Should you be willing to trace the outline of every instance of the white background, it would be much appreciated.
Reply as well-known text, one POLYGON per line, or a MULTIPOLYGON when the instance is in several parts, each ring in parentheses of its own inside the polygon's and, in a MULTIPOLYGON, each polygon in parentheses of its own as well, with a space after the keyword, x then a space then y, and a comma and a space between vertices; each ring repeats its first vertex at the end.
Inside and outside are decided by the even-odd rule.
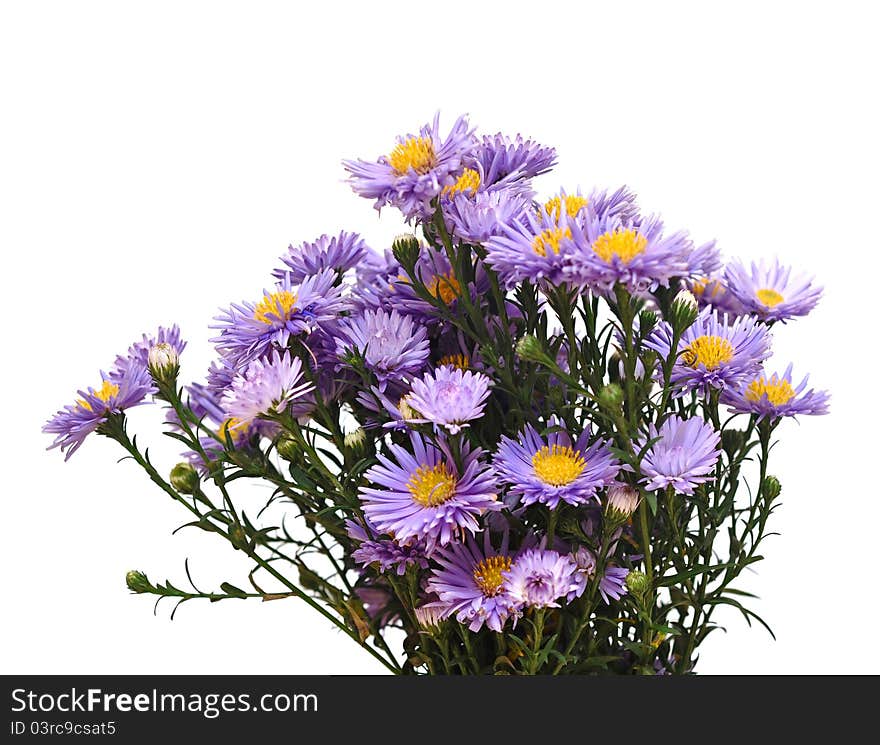
MULTIPOLYGON (((414 130, 440 109, 447 125, 463 111, 485 132, 521 132, 558 148, 561 166, 540 183, 544 191, 628 184, 672 226, 688 227, 699 242, 715 236, 728 256, 775 255, 819 276, 827 292, 814 314, 776 331, 777 357, 833 391, 832 415, 784 424, 772 471, 781 477, 785 496, 756 574, 741 585, 762 595, 755 608, 776 628, 778 642, 732 613, 703 649, 702 673, 874 672, 880 662, 875 630, 877 613, 876 334, 878 120, 876 24, 866 3, 476 3, 439 3, 238 3, 4 2, 0 11, 0 245, 2 249, 3 317, 0 540, 3 601, 0 662, 4 673, 242 673, 379 672, 379 665, 310 610, 293 601, 190 603, 170 622, 167 608, 153 617, 150 600, 127 593, 123 574, 132 567, 183 584, 185 557, 201 585, 247 582, 241 556, 205 533, 171 533, 185 518, 130 462, 115 465, 116 445, 96 436, 65 465, 39 426, 142 332, 178 320, 189 340, 182 376, 198 380, 212 357, 207 324, 218 306, 258 295, 287 244, 344 228, 358 230, 379 248, 402 228, 391 210, 381 218, 344 184, 340 158, 388 153, 395 134, 414 130)), ((158 435, 159 411, 140 410, 133 416, 164 471, 176 461, 174 443, 158 435)))

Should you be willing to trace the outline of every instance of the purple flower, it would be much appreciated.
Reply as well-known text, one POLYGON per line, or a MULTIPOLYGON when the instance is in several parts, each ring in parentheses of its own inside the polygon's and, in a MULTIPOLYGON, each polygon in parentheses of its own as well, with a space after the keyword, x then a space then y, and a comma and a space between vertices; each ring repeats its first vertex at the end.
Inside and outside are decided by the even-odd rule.
POLYGON ((462 543, 453 543, 430 556, 439 566, 428 578, 427 590, 436 594, 439 600, 430 605, 440 612, 440 618, 447 618, 454 615, 459 622, 467 625, 471 631, 478 631, 485 625, 499 633, 509 617, 518 617, 520 604, 510 595, 506 573, 511 569, 512 559, 508 552, 506 535, 500 551, 494 550, 487 531, 483 536, 483 548, 471 535, 462 543))
POLYGON ((109 416, 145 402, 145 398, 154 391, 151 378, 147 369, 136 361, 129 361, 107 373, 101 372, 101 385, 97 388, 89 388, 77 391, 79 398, 75 404, 66 406, 55 414, 43 427, 44 432, 56 435, 50 449, 59 447, 67 460, 82 444, 88 435, 95 431, 109 416))
POLYGON ((545 439, 530 425, 526 425, 516 441, 503 435, 494 458, 494 466, 500 480, 510 485, 510 494, 525 506, 540 502, 554 510, 562 502, 573 505, 582 504, 594 498, 598 490, 612 483, 620 470, 620 464, 612 455, 607 441, 598 440, 589 446, 590 430, 584 430, 574 444, 566 431, 555 428, 545 439))
POLYGON ((377 378, 380 391, 384 391, 388 383, 406 380, 424 368, 430 352, 426 328, 416 324, 411 317, 400 315, 397 311, 367 310, 361 314, 341 324, 339 335, 336 340, 337 356, 343 360, 352 350, 362 357, 366 366, 377 378))
MULTIPOLYGON (((581 546, 571 557, 577 568, 576 581, 576 587, 566 596, 569 601, 583 594, 596 571, 596 559, 594 554, 585 547, 581 546)), ((625 580, 629 573, 628 569, 608 564, 599 582, 598 590, 606 604, 610 604, 611 600, 619 600, 626 592, 625 580)))
POLYGON ((245 302, 240 305, 234 304, 215 319, 218 323, 210 327, 221 331, 213 340, 221 354, 240 366, 253 359, 264 356, 273 348, 284 349, 291 337, 309 335, 323 324, 335 321, 345 306, 339 287, 334 286, 337 276, 334 270, 328 269, 305 279, 297 286, 292 283, 289 276, 285 276, 272 292, 266 291, 258 303, 245 302))
POLYGON ((530 179, 548 172, 556 163, 556 150, 551 147, 545 147, 531 140, 525 140, 518 134, 514 139, 499 133, 493 136, 483 136, 468 158, 469 163, 480 172, 483 183, 488 186, 503 182, 509 182, 524 179, 530 179))
POLYGON ((781 265, 776 258, 771 264, 763 261, 756 263, 752 262, 749 268, 739 261, 730 262, 725 269, 725 278, 728 288, 748 313, 753 313, 763 321, 784 321, 793 317, 807 315, 815 306, 822 295, 822 287, 813 286, 813 278, 805 275, 792 275, 792 268, 781 265))
POLYGON ((409 566, 417 566, 424 569, 428 567, 427 554, 424 546, 418 542, 404 546, 391 539, 384 539, 377 537, 375 529, 370 525, 364 526, 357 522, 347 519, 346 526, 348 535, 359 544, 352 554, 353 561, 362 566, 377 565, 379 571, 383 573, 393 569, 398 576, 403 576, 409 566))
POLYGON ((407 402, 419 415, 423 421, 429 421, 438 427, 442 427, 452 434, 456 434, 471 421, 482 416, 491 383, 490 379, 481 373, 461 370, 444 364, 422 378, 412 381, 410 394, 407 402))
POLYGON ((300 284, 308 277, 322 272, 327 269, 332 269, 340 275, 355 267, 367 256, 369 249, 359 234, 342 231, 338 236, 322 235, 313 242, 305 242, 295 247, 291 245, 286 255, 280 258, 286 268, 273 270, 273 276, 281 281, 287 275, 292 284, 300 284))
POLYGON ((647 451, 639 465, 643 476, 641 480, 647 490, 660 490, 671 486, 677 494, 692 495, 695 486, 710 480, 720 453, 720 435, 711 425, 696 417, 685 420, 677 416, 671 416, 657 429, 654 424, 650 425, 648 434, 637 441, 637 450, 642 451, 649 441, 659 438, 647 451))
MULTIPOLYGON (((709 309, 703 309, 693 324, 683 332, 677 350, 677 357, 672 369, 671 384, 677 388, 687 391, 696 389, 705 394, 711 388, 722 388, 736 384, 745 377, 757 371, 761 363, 770 354, 770 335, 765 325, 758 323, 753 317, 743 317, 732 320, 720 317, 709 309)), ((671 326, 666 321, 656 328, 645 342, 645 346, 658 352, 662 360, 668 359, 673 336, 671 326)))
POLYGON ((463 240, 476 243, 483 243, 490 238, 503 235, 505 226, 511 226, 520 222, 531 205, 531 192, 523 189, 491 187, 472 194, 459 193, 444 203, 444 215, 453 233, 463 240))
POLYGON ((148 365, 149 352, 154 347, 160 344, 167 344, 179 358, 186 346, 186 342, 182 340, 179 327, 175 324, 171 328, 159 327, 156 333, 152 335, 143 334, 142 339, 133 343, 129 348, 125 356, 117 356, 114 368, 123 369, 131 362, 136 364, 146 369, 148 365))
POLYGON ((465 442, 462 447, 462 470, 458 469, 453 458, 441 441, 440 447, 425 441, 418 433, 410 433, 411 452, 396 443, 387 446, 396 463, 381 453, 377 455, 379 463, 366 472, 365 478, 381 488, 363 487, 360 492, 365 514, 377 530, 394 536, 395 540, 404 545, 414 541, 424 541, 431 551, 437 545, 445 545, 464 532, 475 533, 479 528, 478 518, 486 512, 501 509, 503 505, 497 501, 495 480, 490 468, 480 460, 481 449, 471 450, 465 442))
POLYGON ((774 373, 769 376, 764 372, 745 378, 738 386, 724 390, 721 401, 730 405, 730 411, 740 413, 754 414, 761 418, 775 419, 782 416, 794 416, 799 414, 812 415, 827 414, 829 395, 824 391, 806 390, 808 377, 804 378, 796 387, 792 383, 792 368, 790 364, 781 375, 774 373))
POLYGON ((375 205, 377 209, 389 204, 397 207, 408 218, 429 216, 433 210, 432 201, 441 194, 443 188, 454 184, 456 175, 462 169, 464 158, 470 154, 475 144, 467 119, 461 116, 457 119, 449 135, 443 139, 439 132, 439 112, 431 124, 423 126, 419 133, 398 137, 397 143, 391 152, 372 163, 364 160, 347 160, 342 163, 350 175, 349 181, 354 191, 362 196, 376 200, 375 205))
POLYGON ((723 277, 716 275, 709 274, 687 282, 687 287, 695 297, 701 309, 706 308, 717 310, 720 316, 726 315, 731 320, 745 313, 743 306, 727 288, 723 277))
POLYGON ((521 605, 541 608, 552 607, 559 607, 558 599, 566 597, 579 586, 577 578, 578 568, 569 555, 541 548, 533 548, 527 550, 517 557, 508 571, 504 573, 511 597, 521 605))
POLYGON ((251 361, 243 372, 235 375, 221 398, 221 406, 228 417, 243 425, 251 422, 258 417, 284 413, 292 403, 311 391, 313 387, 311 383, 302 381, 302 363, 298 357, 291 358, 289 351, 280 352, 275 349, 268 357, 251 361))

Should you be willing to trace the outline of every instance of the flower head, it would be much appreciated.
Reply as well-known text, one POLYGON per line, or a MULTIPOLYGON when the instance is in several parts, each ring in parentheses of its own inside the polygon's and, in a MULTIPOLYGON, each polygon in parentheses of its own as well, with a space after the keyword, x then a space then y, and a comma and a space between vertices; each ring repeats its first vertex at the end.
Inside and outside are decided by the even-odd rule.
POLYGON ((526 213, 531 205, 531 191, 523 188, 507 187, 491 187, 472 194, 456 194, 444 203, 444 215, 448 222, 453 233, 466 241, 482 243, 493 237, 505 235, 505 226, 512 226, 524 221, 526 213))
POLYGON ((724 278, 719 275, 698 275, 687 283, 690 290, 697 300, 700 309, 708 308, 718 311, 719 315, 733 319, 745 313, 743 306, 727 288, 724 278))
POLYGON ((797 385, 793 385, 791 364, 782 374, 774 373, 770 375, 763 371, 742 380, 738 386, 724 390, 721 401, 730 405, 731 412, 755 414, 760 418, 775 419, 782 416, 794 416, 799 414, 812 415, 827 414, 829 395, 824 391, 807 390, 808 376, 797 385))
MULTIPOLYGON (((732 385, 759 369, 761 362, 770 354, 770 335, 766 327, 750 317, 743 317, 731 320, 705 308, 693 324, 682 333, 677 350, 677 357, 672 369, 671 384, 678 389, 689 390, 697 389, 704 393, 711 388, 722 388, 732 385)), ((658 324, 644 345, 658 352, 663 360, 669 357, 673 336, 672 329, 669 323, 658 324)))
POLYGON ((544 438, 530 425, 526 425, 516 441, 503 435, 493 461, 500 480, 510 485, 510 494, 524 505, 540 503, 554 509, 562 502, 574 505, 582 504, 594 498, 598 490, 612 483, 620 469, 620 463, 611 455, 608 442, 599 440, 589 445, 590 431, 585 430, 574 444, 568 433, 557 427, 544 438))
POLYGON ((440 566, 428 577, 427 590, 436 594, 439 600, 432 605, 439 610, 443 619, 454 615, 459 622, 468 625, 471 631, 478 631, 484 624, 494 631, 500 631, 509 617, 517 617, 520 604, 510 594, 506 574, 511 568, 513 557, 508 553, 506 536, 500 550, 494 550, 487 531, 483 536, 482 548, 473 536, 468 536, 465 542, 452 544, 438 551, 430 557, 440 566))
POLYGON ((429 216, 432 210, 431 201, 439 196, 445 187, 452 186, 463 167, 463 161, 473 150, 475 142, 466 117, 459 117, 446 137, 441 137, 438 113, 432 123, 422 127, 419 133, 398 137, 397 142, 389 154, 382 156, 375 162, 360 160, 347 160, 342 163, 350 175, 349 181, 354 191, 362 196, 376 200, 375 205, 377 209, 390 204, 400 209, 407 218, 429 216))
POLYGON ((291 356, 288 350, 282 353, 275 349, 268 357, 251 361, 243 372, 235 375, 221 398, 221 406, 227 416, 242 424, 249 423, 259 417, 284 413, 292 403, 313 389, 312 383, 302 381, 302 364, 299 358, 291 356))
POLYGON ((540 608, 559 607, 558 599, 566 597, 579 587, 577 566, 569 555, 561 554, 556 551, 539 548, 531 548, 519 555, 512 564, 509 570, 504 573, 510 594, 515 601, 523 605, 540 608))
POLYGON ((352 554, 353 561, 362 566, 376 565, 378 571, 383 573, 392 570, 399 576, 403 576, 409 566, 416 566, 424 569, 428 567, 427 555, 424 545, 418 542, 407 545, 401 545, 394 540, 378 537, 375 528, 367 521, 366 525, 348 519, 346 526, 348 535, 359 544, 352 554))
POLYGON ((273 276, 280 280, 287 276, 292 284, 299 284, 308 277, 330 269, 341 275, 358 265, 367 255, 370 250, 358 234, 343 231, 337 236, 322 235, 313 242, 305 242, 295 247, 291 245, 281 260, 286 268, 274 270, 273 276))
POLYGON ((168 328, 160 326, 154 335, 143 334, 141 339, 131 344, 125 355, 117 356, 114 367, 121 370, 130 364, 134 364, 146 369, 149 364, 150 351, 156 347, 163 349, 179 358, 186 346, 186 342, 182 339, 179 327, 175 324, 168 328))
POLYGON ((649 447, 641 462, 642 482, 647 490, 658 490, 672 487, 676 493, 692 495, 696 486, 710 480, 720 453, 720 435, 711 425, 696 417, 685 420, 677 416, 671 416, 658 428, 651 424, 647 435, 637 440, 637 450, 643 450, 650 440, 660 438, 649 447))
POLYGON ((490 379, 481 373, 463 370, 447 365, 443 365, 420 378, 412 381, 408 404, 419 413, 423 419, 454 434, 467 427, 469 422, 482 416, 491 383, 490 379))
POLYGON ((478 517, 486 512, 503 508, 496 498, 496 484, 491 469, 481 461, 482 450, 472 450, 465 444, 462 449, 462 466, 460 470, 445 446, 440 447, 425 441, 418 433, 410 433, 411 452, 400 445, 390 444, 388 448, 394 460, 382 454, 376 455, 379 463, 366 472, 365 477, 378 487, 363 487, 360 492, 365 514, 378 531, 392 535, 402 544, 423 540, 430 550, 437 545, 445 545, 465 532, 475 533, 479 528, 478 517))
POLYGON ((754 314, 763 321, 784 321, 794 317, 807 315, 818 303, 823 289, 813 285, 813 278, 802 274, 793 274, 792 268, 781 265, 777 258, 771 263, 762 260, 758 263, 752 262, 748 268, 741 261, 732 261, 726 266, 724 275, 727 286, 731 292, 742 305, 745 311, 754 314))
POLYGON ((415 323, 412 317, 403 316, 396 311, 368 310, 342 323, 336 341, 338 357, 344 360, 349 352, 353 351, 362 357, 366 368, 375 374, 379 384, 379 389, 384 391, 387 383, 401 381, 421 371, 424 367, 429 355, 429 345, 426 328, 415 323))
MULTIPOLYGON (((566 597, 569 601, 582 594, 595 573, 597 564, 595 555, 586 547, 582 546, 570 556, 578 571, 575 576, 576 586, 566 597)), ((626 593, 626 579, 630 572, 624 568, 608 564, 599 582, 599 592, 606 604, 619 599, 626 593)))
POLYGON ((513 139, 500 133, 493 136, 483 136, 467 160, 481 173, 482 182, 488 186, 503 182, 510 182, 523 179, 530 179, 547 172, 556 164, 556 150, 551 147, 545 147, 531 140, 524 140, 519 134, 513 139))

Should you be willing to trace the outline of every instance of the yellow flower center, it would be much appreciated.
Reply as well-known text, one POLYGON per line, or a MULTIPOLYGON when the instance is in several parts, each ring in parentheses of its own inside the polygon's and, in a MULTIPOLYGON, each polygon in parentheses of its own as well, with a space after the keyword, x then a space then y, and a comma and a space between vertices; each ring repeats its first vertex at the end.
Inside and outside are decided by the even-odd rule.
POLYGON ((578 195, 568 195, 562 196, 558 195, 553 197, 544 204, 544 209, 547 215, 553 217, 557 223, 560 219, 563 208, 570 219, 573 218, 583 209, 588 205, 588 199, 578 195))
POLYGON ((456 480, 443 462, 432 467, 420 466, 407 482, 407 487, 412 496, 413 500, 424 507, 433 507, 444 503, 455 495, 456 485, 456 480))
POLYGON ((759 289, 756 293, 757 299, 764 305, 770 308, 772 308, 784 301, 784 297, 780 293, 773 289, 767 288, 759 289))
MULTIPOLYGON (((100 388, 92 392, 92 395, 108 405, 110 399, 119 394, 119 386, 107 380, 103 380, 100 388)), ((83 399, 77 400, 77 405, 87 410, 92 411, 92 407, 90 403, 83 399)))
POLYGON ((702 364, 707 370, 713 370, 733 359, 734 349, 730 341, 722 337, 711 335, 705 335, 697 338, 687 346, 680 356, 685 365, 695 368, 702 364))
POLYGON ((400 398, 398 404, 398 409, 403 420, 407 421, 415 419, 420 417, 419 413, 409 404, 409 393, 400 398))
POLYGON ((409 137, 405 141, 398 143, 388 157, 389 164, 397 175, 404 175, 411 169, 422 175, 434 168, 437 162, 432 140, 424 137, 409 137))
POLYGON ((693 283, 691 287, 691 291, 695 296, 700 298, 707 297, 710 301, 715 299, 724 292, 724 286, 716 279, 712 279, 707 277, 698 280, 693 283))
POLYGON ((247 431, 247 422, 241 420, 235 417, 230 417, 222 423, 218 431, 218 435, 224 440, 228 437, 234 444, 247 431))
POLYGON ((624 264, 628 264, 633 259, 644 252, 647 246, 647 239, 635 230, 627 228, 604 233, 594 241, 592 247, 595 253, 606 263, 611 263, 613 257, 619 258, 624 264))
POLYGON ((795 395, 795 391, 789 382, 783 379, 781 381, 775 374, 768 380, 763 376, 752 381, 749 385, 744 395, 747 401, 758 402, 765 396, 770 403, 775 406, 780 406, 790 401, 795 395))
POLYGON ((450 354, 442 357, 438 362, 438 366, 451 366, 463 370, 467 370, 469 367, 469 359, 467 355, 461 354, 450 354))
POLYGON ((438 298, 448 305, 452 302, 459 296, 461 289, 460 284, 450 272, 449 274, 435 275, 426 285, 426 289, 436 298, 438 298))
POLYGON ((560 249, 560 244, 563 239, 571 238, 571 230, 567 228, 564 229, 558 227, 545 229, 533 240, 532 246, 535 253, 541 256, 547 257, 548 248, 551 252, 559 254, 560 249))
POLYGON ((468 192, 475 193, 479 187, 481 182, 479 173, 473 169, 465 169, 453 185, 444 187, 443 192, 450 197, 452 197, 459 193, 463 193, 468 192))
POLYGON ((474 569, 473 574, 473 578, 485 596, 492 597, 497 594, 504 580, 503 572, 506 572, 510 570, 512 562, 511 558, 506 556, 492 556, 484 559, 479 562, 474 569))
POLYGON ((276 322, 283 319, 287 319, 297 304, 297 294, 286 290, 282 290, 264 297, 256 306, 254 310, 254 319, 268 325, 271 325, 276 322))
POLYGON ((582 455, 569 446, 555 444, 549 447, 544 445, 532 458, 532 462, 535 473, 542 482, 553 486, 561 486, 569 484, 577 478, 584 470, 586 463, 582 455))

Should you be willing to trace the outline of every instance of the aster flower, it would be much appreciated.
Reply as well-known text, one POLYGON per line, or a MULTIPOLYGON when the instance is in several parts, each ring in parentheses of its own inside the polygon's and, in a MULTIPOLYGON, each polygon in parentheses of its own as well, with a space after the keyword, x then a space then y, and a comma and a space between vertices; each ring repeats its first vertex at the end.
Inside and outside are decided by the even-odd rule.
POLYGON ((256 303, 246 302, 235 304, 214 319, 218 322, 210 327, 220 331, 219 335, 211 340, 222 354, 239 366, 264 355, 274 348, 284 349, 291 337, 309 335, 323 323, 334 321, 345 307, 340 288, 335 286, 336 272, 330 268, 305 279, 297 286, 292 283, 289 276, 285 276, 272 292, 265 291, 262 299, 256 303))
POLYGON ((720 251, 717 246, 715 241, 710 241, 695 248, 687 257, 687 274, 689 277, 700 278, 708 277, 716 272, 720 269, 722 264, 720 251))
POLYGON ((711 274, 704 276, 699 276, 687 282, 687 286, 697 300, 700 309, 707 308, 718 311, 721 316, 726 315, 731 319, 745 313, 743 306, 727 288, 724 278, 716 274, 711 274))
MULTIPOLYGON (((596 571, 597 564, 595 555, 585 547, 581 546, 570 556, 577 568, 575 581, 576 587, 566 596, 569 601, 583 594, 596 571)), ((606 604, 610 604, 611 600, 619 600, 626 592, 625 580, 629 573, 628 569, 609 564, 599 582, 598 588, 601 596, 606 604)))
MULTIPOLYGON (((709 309, 703 309, 693 324, 684 331, 679 342, 676 360, 672 369, 671 382, 674 387, 685 390, 698 390, 705 394, 711 388, 723 388, 737 383, 742 379, 758 370, 761 363, 770 354, 770 335, 766 327, 751 317, 742 317, 732 320, 720 317, 709 309)), ((668 358, 673 337, 670 324, 666 322, 658 325, 645 342, 645 346, 658 352, 662 360, 668 358)))
POLYGON ((492 380, 481 373, 462 370, 444 364, 421 378, 412 381, 408 403, 423 419, 445 429, 452 434, 456 434, 471 421, 482 416, 492 380))
POLYGON ((491 187, 485 190, 479 190, 474 195, 461 193, 455 195, 443 204, 444 215, 453 233, 463 240, 475 243, 483 243, 490 238, 504 235, 504 226, 511 226, 522 220, 526 212, 531 206, 532 193, 524 189, 491 187))
POLYGON ((380 391, 384 391, 388 383, 405 380, 423 369, 429 355, 429 345, 426 328, 416 324, 411 317, 400 315, 397 311, 367 310, 361 314, 341 324, 340 333, 336 340, 336 349, 338 357, 343 360, 353 351, 363 359, 365 365, 377 378, 380 391))
POLYGON ((793 385, 791 364, 781 375, 774 373, 768 376, 764 371, 746 378, 736 387, 725 390, 721 398, 722 402, 730 405, 730 411, 740 413, 754 414, 761 418, 775 419, 782 416, 809 415, 827 414, 829 397, 826 391, 807 390, 808 377, 804 378, 797 386, 793 385))
POLYGON ((393 540, 379 537, 375 529, 368 521, 366 526, 351 519, 345 522, 348 536, 359 543, 358 547, 352 552, 352 557, 356 563, 362 566, 376 565, 379 571, 383 573, 392 570, 399 576, 403 576, 409 566, 417 566, 423 569, 428 567, 427 554, 424 546, 417 542, 410 545, 401 545, 393 540))
POLYGON ((643 482, 647 490, 660 490, 671 486, 677 494, 692 495, 696 486, 710 480, 720 453, 720 435, 711 425, 696 417, 685 420, 677 416, 670 416, 658 429, 654 424, 650 425, 648 435, 638 440, 637 450, 642 451, 650 440, 659 438, 646 452, 640 464, 643 482))
POLYGON ((556 164, 556 150, 551 147, 545 147, 534 141, 523 139, 521 135, 511 138, 500 133, 493 136, 483 136, 468 158, 468 163, 482 174, 482 181, 486 186, 500 183, 532 178, 550 171, 556 164))
POLYGON ((444 187, 454 184, 456 176, 463 166, 463 159, 471 153, 475 143, 466 117, 457 118, 449 135, 443 138, 440 134, 439 112, 431 124, 423 126, 419 133, 399 137, 393 150, 373 163, 362 160, 347 160, 342 163, 350 175, 349 181, 354 191, 362 196, 376 200, 375 205, 377 209, 389 204, 397 207, 408 218, 429 216, 433 211, 432 200, 439 196, 444 187))
POLYGON ((291 245, 286 255, 280 258, 286 268, 273 270, 273 276, 280 280, 287 276, 292 284, 299 284, 308 277, 331 268, 340 276, 356 266, 368 255, 370 250, 358 234, 343 231, 337 236, 322 235, 313 242, 305 242, 295 247, 291 245))
POLYGON ((251 361, 243 372, 234 376, 228 388, 223 394, 220 403, 226 414, 240 423, 248 423, 260 417, 284 413, 292 403, 314 388, 310 382, 302 382, 303 373, 301 360, 296 357, 291 358, 289 351, 280 352, 275 349, 268 357, 251 361))
POLYGON ((578 588, 577 566, 569 555, 561 554, 553 550, 538 548, 531 548, 519 555, 512 564, 510 569, 504 573, 511 597, 517 602, 525 606, 541 608, 551 607, 559 607, 558 599, 568 597, 570 593, 578 588))
POLYGON ((724 277, 729 290, 742 305, 746 312, 754 314, 763 321, 784 321, 797 316, 803 316, 810 312, 818 302, 822 293, 822 287, 813 286, 813 278, 802 274, 795 275, 790 267, 781 265, 777 258, 771 264, 762 260, 758 263, 752 262, 748 269, 741 261, 730 262, 725 269, 724 277))
POLYGON ((179 327, 175 324, 169 328, 159 327, 156 333, 152 335, 143 334, 142 338, 129 346, 126 355, 117 357, 114 367, 121 370, 126 368, 129 364, 133 363, 146 369, 148 366, 150 350, 159 345, 166 345, 179 357, 183 352, 186 346, 186 342, 182 340, 179 327))
POLYGON ((471 535, 462 543, 453 543, 433 554, 431 558, 439 565, 430 576, 427 583, 427 590, 436 594, 440 599, 431 605, 439 611, 441 619, 455 616, 458 621, 467 625, 471 631, 478 631, 485 625, 498 633, 509 618, 518 616, 520 603, 514 600, 508 589, 508 581, 505 575, 511 568, 512 558, 508 551, 506 534, 500 550, 496 551, 491 543, 488 532, 484 532, 482 548, 471 535))
POLYGON ((574 444, 568 432, 557 428, 543 438, 532 425, 526 425, 516 441, 503 435, 493 461, 499 479, 510 486, 509 493, 525 506, 541 502, 554 510, 562 502, 573 505, 582 504, 596 497, 597 491, 612 483, 620 470, 620 464, 612 455, 607 441, 598 440, 590 445, 590 430, 585 428, 574 444))
POLYGON ((440 446, 427 442, 418 433, 410 433, 411 452, 399 445, 392 444, 388 446, 394 461, 382 454, 377 455, 379 464, 366 471, 365 478, 380 488, 364 487, 359 490, 365 514, 378 531, 392 535, 401 545, 423 540, 431 551, 437 545, 446 545, 456 537, 466 532, 475 533, 479 528, 478 518, 486 512, 503 508, 496 498, 496 483, 491 470, 481 459, 481 449, 471 450, 465 442, 462 448, 462 470, 458 469, 453 458, 441 441, 440 446))
POLYGON ((371 386, 369 391, 363 390, 357 392, 356 401, 367 410, 373 412, 389 420, 383 423, 379 420, 369 419, 364 426, 371 427, 382 426, 386 428, 401 430, 412 424, 424 423, 419 414, 409 404, 409 391, 393 399, 389 397, 387 388, 383 393, 377 386, 371 386))
POLYGON ((44 432, 55 435, 55 439, 49 449, 59 447, 67 460, 82 444, 88 435, 95 431, 112 414, 116 414, 145 402, 145 398, 154 391, 151 378, 145 366, 131 362, 125 366, 115 368, 110 374, 101 372, 101 386, 77 391, 79 398, 75 404, 66 406, 55 414, 43 427, 44 432))

